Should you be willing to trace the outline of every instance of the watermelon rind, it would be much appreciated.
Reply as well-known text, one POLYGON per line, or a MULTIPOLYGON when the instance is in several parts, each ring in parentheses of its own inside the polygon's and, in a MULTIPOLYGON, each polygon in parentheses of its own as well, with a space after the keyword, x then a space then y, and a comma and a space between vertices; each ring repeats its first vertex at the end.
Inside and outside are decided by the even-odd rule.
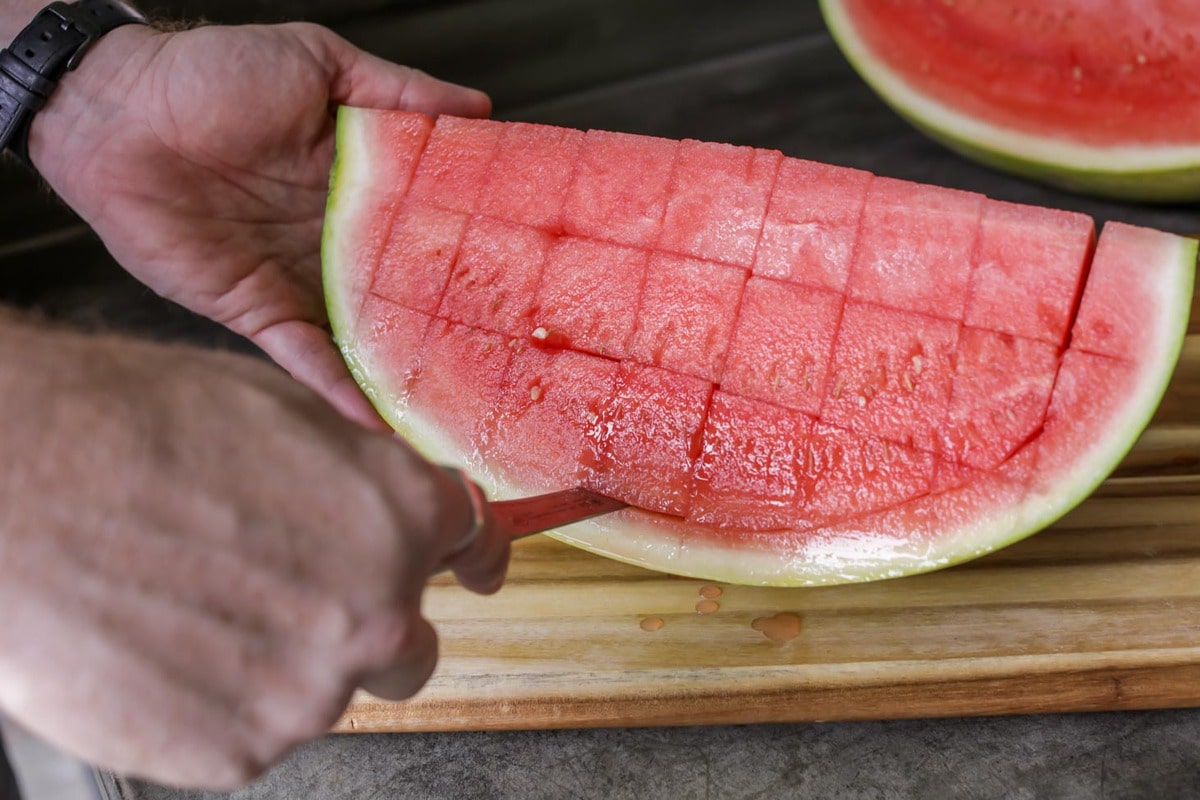
POLYGON ((830 33, 854 69, 889 106, 918 129, 954 151, 993 168, 1076 192, 1110 198, 1149 202, 1176 202, 1200 198, 1200 145, 1095 146, 1065 138, 1040 136, 1000 126, 965 114, 919 91, 876 56, 857 32, 845 0, 819 0, 830 33))
MULTIPOLYGON (((1037 532, 1077 506, 1107 477, 1136 442, 1162 399, 1183 346, 1190 312, 1198 241, 1163 235, 1157 264, 1142 264, 1145 274, 1159 276, 1152 288, 1159 298, 1159 312, 1147 337, 1138 378, 1124 403, 1097 433, 1089 448, 1051 485, 1017 503, 995 503, 959 529, 941 531, 934 541, 914 541, 902 532, 872 525, 886 516, 872 513, 839 528, 836 536, 822 531, 784 532, 771 536, 772 546, 754 547, 731 545, 711 535, 685 536, 680 525, 648 512, 628 510, 563 527, 546 535, 599 555, 662 572, 738 584, 772 586, 818 586, 887 579, 936 570, 986 554, 1037 532)), ((351 277, 361 272, 349 234, 373 180, 362 118, 345 109, 338 117, 338 153, 332 172, 322 254, 325 289, 332 332, 357 382, 382 416, 398 434, 431 461, 464 466, 492 499, 509 499, 538 493, 537 487, 518 485, 496 474, 475 454, 461 449, 436 423, 404 405, 402 388, 386 382, 392 368, 374 360, 369 348, 360 347, 353 333, 362 298, 355 295, 351 277)))

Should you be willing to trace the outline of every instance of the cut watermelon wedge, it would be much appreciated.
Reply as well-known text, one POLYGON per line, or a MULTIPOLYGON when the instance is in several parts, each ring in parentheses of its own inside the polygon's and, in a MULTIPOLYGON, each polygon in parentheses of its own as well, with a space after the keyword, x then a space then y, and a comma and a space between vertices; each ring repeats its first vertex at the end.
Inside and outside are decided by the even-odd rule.
POLYGON ((1106 196, 1163 201, 1200 198, 1200 88, 1195 79, 1200 63, 1200 5, 1190 0, 1055 0, 1008 0, 1001 2, 930 0, 820 0, 826 22, 850 64, 884 100, 916 126, 957 151, 990 165, 1075 190, 1106 196))
POLYGON ((637 507, 558 530, 552 536, 592 551, 662 571, 744 584, 815 585, 893 577, 938 568, 986 553, 1045 527, 1079 502, 1110 473, 1147 424, 1169 381, 1187 327, 1197 242, 1152 230, 1110 222, 1097 240, 1090 219, 788 159, 765 172, 780 156, 630 136, 460 120, 430 122, 417 114, 342 109, 323 249, 325 287, 333 332, 355 376, 386 420, 430 459, 466 466, 497 500, 583 485, 621 498, 637 507), (468 215, 442 185, 425 183, 408 193, 408 176, 430 174, 455 151, 474 153, 470 168, 454 178, 477 210, 468 215), (511 195, 512 175, 551 175, 557 209, 531 190, 511 195), (504 143, 481 166, 479 141, 504 143), (687 179, 677 179, 671 161, 685 154, 687 179), (630 169, 650 169, 641 183, 630 169))

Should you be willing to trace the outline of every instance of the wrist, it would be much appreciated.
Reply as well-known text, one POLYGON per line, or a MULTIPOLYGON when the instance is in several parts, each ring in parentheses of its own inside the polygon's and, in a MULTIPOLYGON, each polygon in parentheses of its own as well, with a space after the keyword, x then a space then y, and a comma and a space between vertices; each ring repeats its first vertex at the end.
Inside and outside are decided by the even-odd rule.
MULTIPOLYGON (((82 0, 67 3, 61 0, 42 7, 25 18, 19 32, 0 41, 0 87, 3 91, 0 118, 0 146, 6 146, 23 159, 29 160, 30 129, 44 117, 47 105, 62 106, 63 83, 96 86, 95 81, 76 80, 75 68, 82 64, 89 66, 102 59, 95 51, 114 51, 113 39, 132 39, 134 37, 112 36, 123 28, 145 28, 144 19, 134 8, 121 0, 82 0)), ((0 20, 6 33, 13 28, 13 18, 16 13, 28 13, 22 0, 7 2, 0 20)))
POLYGON ((73 172, 79 170, 98 146, 111 144, 111 139, 121 135, 124 119, 130 114, 137 81, 163 40, 169 36, 144 25, 125 25, 104 35, 91 46, 76 68, 65 73, 45 105, 33 118, 28 135, 28 152, 31 163, 53 187, 62 194, 65 182, 73 172))

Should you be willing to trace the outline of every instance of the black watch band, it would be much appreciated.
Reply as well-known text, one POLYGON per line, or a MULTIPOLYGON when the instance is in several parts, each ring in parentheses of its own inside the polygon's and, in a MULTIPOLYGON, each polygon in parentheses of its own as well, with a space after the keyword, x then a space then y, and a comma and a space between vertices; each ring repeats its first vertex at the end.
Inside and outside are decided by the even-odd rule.
POLYGON ((107 32, 126 24, 146 24, 146 18, 130 5, 120 0, 81 0, 76 3, 54 2, 40 11, 26 28, 22 30, 8 47, 0 52, 0 151, 8 149, 30 167, 27 148, 28 130, 34 114, 44 106, 63 74, 75 67, 90 45, 107 32))

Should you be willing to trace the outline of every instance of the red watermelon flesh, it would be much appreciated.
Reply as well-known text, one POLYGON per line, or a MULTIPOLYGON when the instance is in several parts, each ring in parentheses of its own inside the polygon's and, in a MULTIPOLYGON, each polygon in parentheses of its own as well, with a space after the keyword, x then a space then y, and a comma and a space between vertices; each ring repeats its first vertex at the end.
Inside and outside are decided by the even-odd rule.
MULTIPOLYGON (((368 111, 359 111, 368 122, 355 130, 353 143, 345 142, 337 157, 347 159, 347 146, 360 154, 359 169, 370 169, 379 180, 369 189, 365 189, 354 198, 352 211, 355 221, 344 228, 340 234, 345 247, 352 250, 355 264, 380 264, 384 245, 390 236, 393 220, 406 194, 433 127, 433 121, 423 115, 368 111)), ((357 270, 346 287, 348 303, 356 320, 377 268, 357 270)))
POLYGON ((408 199, 451 210, 470 213, 476 210, 485 179, 496 153, 504 127, 501 123, 484 120, 466 120, 443 115, 437 121, 412 181, 408 199))
POLYGON ((1127 199, 1160 201, 1200 199, 1200 88, 1194 79, 1200 64, 1200 6, 1192 0, 1008 0, 999 3, 976 0, 820 0, 821 10, 835 40, 853 67, 887 103, 925 132, 958 152, 994 167, 1078 191, 1127 199))
MULTIPOLYGON (((848 283, 835 291, 810 278, 813 249, 795 246, 795 263, 778 280, 751 274, 736 235, 712 262, 669 252, 659 244, 677 144, 643 137, 587 134, 596 147, 579 149, 557 224, 530 225, 480 212, 469 218, 434 319, 405 305, 428 308, 446 250, 427 243, 454 240, 453 215, 438 211, 421 231, 395 212, 401 202, 372 189, 374 176, 399 170, 375 162, 406 158, 404 146, 378 147, 380 116, 343 110, 339 126, 339 155, 324 246, 329 317, 348 361, 380 411, 430 458, 466 464, 495 496, 516 496, 583 483, 638 507, 555 533, 583 547, 660 569, 738 582, 800 584, 863 580, 934 568, 987 551, 1041 528, 1079 501, 1111 470, 1154 410, 1179 350, 1189 306, 1195 246, 1177 237, 1118 224, 1108 224, 1093 251, 1090 223, 1061 212, 988 204, 969 194, 936 190, 846 171, 846 186, 834 186, 837 167, 797 172, 781 164, 768 202, 764 229, 749 264, 761 265, 776 197, 798 209, 802 188, 786 183, 797 175, 824 174, 808 188, 813 220, 843 220, 828 259, 846 258, 848 283), (382 223, 363 223, 365 196, 400 242, 369 244, 382 223), (865 197, 861 237, 848 232, 856 191, 865 197), (1043 307, 1005 317, 998 296, 1015 306, 1036 295, 1043 307), (897 291, 864 303, 855 293, 884 287, 888 273, 897 291), (941 302, 944 287, 960 287, 961 304, 941 302), (435 255, 414 270, 414 252, 435 255)), ((553 135, 538 128, 539 159, 553 159, 553 135)), ((520 128, 503 126, 505 140, 517 148, 520 128)), ((727 179, 722 156, 713 159, 719 184, 727 179)))
POLYGON ((934 451, 936 433, 946 416, 954 371, 954 360, 958 345, 958 325, 944 320, 848 301, 844 311, 832 360, 821 418, 835 426, 934 451))
POLYGON ((589 131, 586 135, 561 215, 561 229, 569 234, 596 238, 633 246, 651 247, 657 240, 661 232, 671 178, 679 143, 659 138, 601 131, 589 131))
POLYGON ((574 171, 584 134, 580 131, 550 126, 518 122, 506 126, 479 198, 480 213, 509 221, 546 229, 557 229, 566 192, 574 171))
POLYGON ((454 263, 440 309, 440 314, 452 320, 483 328, 491 328, 512 336, 526 336, 530 331, 542 271, 552 240, 551 236, 538 229, 483 217, 474 217, 467 229, 458 256, 454 263))
POLYGON ((1192 143, 1200 126, 1200 90, 1186 79, 1200 63, 1200 6, 1189 0, 1157 0, 1153 3, 1082 0, 1007 0, 1003 3, 932 0, 840 0, 841 13, 852 19, 855 30, 873 54, 923 94, 975 118, 1027 133, 1066 137, 1084 144, 1122 144, 1131 142, 1192 143))
POLYGON ((592 444, 602 409, 614 393, 620 363, 569 350, 549 351, 519 343, 515 349, 495 411, 496 424, 488 442, 481 448, 484 456, 499 466, 500 472, 516 478, 536 473, 543 482, 541 488, 546 491, 589 481, 592 444))
POLYGON ((712 385, 704 380, 656 368, 630 363, 623 366, 613 393, 602 408, 593 427, 591 458, 595 472, 588 485, 600 492, 625 499, 638 507, 683 517, 687 515, 692 503, 694 462, 699 454, 702 430, 712 393, 712 385))
POLYGON ((482 479, 492 484, 491 468, 481 456, 480 450, 491 437, 495 427, 495 410, 499 408, 511 354, 510 340, 500 334, 435 318, 430 324, 419 346, 418 368, 409 385, 408 410, 435 430, 445 449, 462 453, 469 466, 479 472, 482 479))
POLYGON ((879 177, 870 184, 862 217, 861 231, 849 277, 849 297, 896 309, 918 312, 951 320, 961 320, 966 306, 968 284, 984 199, 982 195, 879 177))
POLYGON ((397 214, 382 253, 382 262, 392 265, 392 269, 376 271, 371 290, 374 294, 431 315, 436 313, 440 304, 467 225, 467 215, 418 204, 405 204, 397 214))
POLYGON ((713 381, 718 381, 725 366, 726 354, 742 300, 746 276, 743 271, 701 260, 664 253, 653 253, 650 259, 630 355, 638 361, 713 381))
POLYGON ((1036 208, 989 200, 985 205, 980 226, 979 247, 965 319, 966 325, 1048 342, 1057 347, 1063 345, 1069 331, 1071 312, 1076 308, 1087 265, 1091 259, 1095 235, 1093 219, 1082 214, 1036 208))
POLYGON ((796 510, 809 500, 804 494, 809 488, 805 466, 806 448, 813 422, 811 417, 785 408, 721 391, 715 391, 705 423, 701 452, 695 467, 695 493, 689 519, 695 522, 726 527, 764 529, 784 528, 795 521, 796 510))
POLYGON ((676 159, 668 202, 658 247, 665 250, 746 268, 751 266, 762 229, 768 203, 782 156, 779 152, 722 144, 686 140, 681 143, 676 159))
POLYGON ((532 324, 537 337, 581 350, 615 358, 628 356, 646 273, 647 251, 599 241, 563 236, 551 246, 541 278, 532 324))
POLYGON ((805 412, 815 417, 819 415, 826 392, 831 356, 842 313, 843 296, 833 292, 756 277, 752 277, 747 284, 722 383, 730 391, 805 412))
POLYGON ((840 292, 845 290, 867 192, 873 176, 867 172, 791 158, 783 158, 763 227, 753 266, 753 274, 840 292))
POLYGON ((1145 320, 1169 299, 1162 296, 1163 288, 1158 284, 1144 281, 1144 276, 1128 268, 1128 264, 1152 265, 1156 263, 1155 255, 1159 242, 1155 232, 1117 223, 1109 225, 1110 235, 1100 240, 1087 289, 1080 304, 1071 342, 1073 348, 1117 358, 1137 360, 1140 356, 1139 340, 1144 336, 1145 320))
POLYGON ((940 427, 941 453, 955 462, 981 469, 996 467, 1039 431, 1045 417, 1059 364, 1058 348, 1043 342, 966 327, 961 332, 947 419, 940 427), (1014 375, 1014 364, 1022 368, 1014 375))

